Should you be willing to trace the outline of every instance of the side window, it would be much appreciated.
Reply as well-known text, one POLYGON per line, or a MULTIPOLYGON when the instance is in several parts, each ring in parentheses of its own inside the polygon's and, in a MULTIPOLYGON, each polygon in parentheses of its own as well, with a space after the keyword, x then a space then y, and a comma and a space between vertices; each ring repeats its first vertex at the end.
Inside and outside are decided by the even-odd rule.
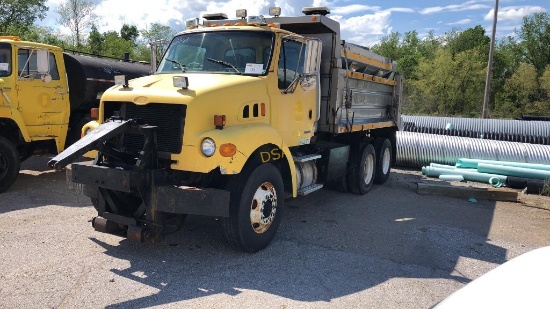
POLYGON ((279 89, 284 89, 288 88, 294 79, 298 76, 303 73, 304 62, 305 54, 305 47, 302 43, 294 41, 283 41, 281 48, 279 57, 278 70, 278 81, 279 89))
POLYGON ((56 60, 55 57, 56 56, 52 53, 49 53, 49 73, 51 76, 53 81, 54 80, 59 80, 60 78, 56 60))
POLYGON ((18 68, 17 66, 18 74, 19 78, 34 78, 34 76, 37 72, 37 60, 36 53, 34 53, 29 49, 18 49, 18 68))
MULTIPOLYGON (((37 54, 30 49, 18 49, 18 76, 21 78, 38 78, 37 63, 37 54)), ((60 79, 56 61, 53 53, 49 53, 49 66, 50 74, 53 80, 58 80, 60 79)))
POLYGON ((6 77, 10 75, 11 75, 12 68, 11 63, 11 46, 8 44, 0 44, 0 77, 6 77))

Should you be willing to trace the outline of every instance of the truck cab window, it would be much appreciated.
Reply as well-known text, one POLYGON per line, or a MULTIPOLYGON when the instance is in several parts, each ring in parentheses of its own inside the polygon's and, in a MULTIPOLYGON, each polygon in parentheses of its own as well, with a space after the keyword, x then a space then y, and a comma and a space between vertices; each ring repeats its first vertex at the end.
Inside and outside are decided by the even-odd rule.
MULTIPOLYGON (((28 78, 33 79, 38 77, 37 64, 37 53, 30 49, 18 49, 18 76, 21 78, 28 78)), ((55 57, 53 53, 49 53, 49 73, 53 80, 59 80, 59 74, 55 57)))
POLYGON ((224 61, 228 62, 232 64, 240 70, 244 70, 247 63, 256 63, 256 56, 254 48, 241 48, 239 49, 231 49, 227 50, 224 56, 224 61))
POLYGON ((295 41, 283 41, 280 52, 279 56, 278 71, 278 81, 279 89, 285 89, 289 87, 293 80, 303 73, 304 62, 305 54, 305 48, 302 43, 295 41))
POLYGON ((6 77, 10 75, 11 75, 12 68, 11 61, 11 46, 12 45, 4 43, 0 44, 0 77, 6 77))
POLYGON ((37 71, 37 60, 36 53, 29 49, 18 49, 18 76, 21 78, 34 78, 37 71))
POLYGON ((192 73, 199 72, 233 74, 246 74, 246 64, 261 64, 259 75, 267 74, 274 38, 272 32, 228 31, 208 31, 183 34, 173 39, 165 54, 158 68, 157 73, 176 73, 185 72, 192 73))
POLYGON ((54 80, 59 80, 60 78, 60 77, 55 56, 53 53, 49 53, 49 73, 51 76, 53 81, 54 80))

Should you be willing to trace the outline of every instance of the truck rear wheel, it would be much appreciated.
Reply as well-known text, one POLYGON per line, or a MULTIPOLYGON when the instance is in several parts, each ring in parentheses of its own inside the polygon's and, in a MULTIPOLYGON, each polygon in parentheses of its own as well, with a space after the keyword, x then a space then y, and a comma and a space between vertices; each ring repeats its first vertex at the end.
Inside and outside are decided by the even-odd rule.
POLYGON ((378 184, 382 184, 386 182, 390 174, 391 170, 392 146, 390 140, 385 138, 377 138, 374 145, 376 157, 376 168, 375 172, 374 183, 378 184))
POLYGON ((376 159, 374 147, 370 144, 369 144, 364 147, 362 152, 359 152, 352 156, 347 176, 347 182, 349 190, 353 193, 361 195, 368 193, 372 186, 375 173, 376 159))
POLYGON ((281 221, 283 213, 284 202, 283 183, 281 175, 275 166, 271 164, 263 164, 248 172, 245 172, 237 176, 237 181, 231 181, 228 187, 230 194, 230 217, 222 219, 222 224, 224 233, 229 243, 234 247, 250 253, 256 252, 263 249, 269 245, 274 238, 281 221))
POLYGON ((20 159, 19 154, 15 146, 7 139, 3 137, 0 137, 0 193, 8 189, 13 183, 16 179, 19 173, 20 167, 20 159))

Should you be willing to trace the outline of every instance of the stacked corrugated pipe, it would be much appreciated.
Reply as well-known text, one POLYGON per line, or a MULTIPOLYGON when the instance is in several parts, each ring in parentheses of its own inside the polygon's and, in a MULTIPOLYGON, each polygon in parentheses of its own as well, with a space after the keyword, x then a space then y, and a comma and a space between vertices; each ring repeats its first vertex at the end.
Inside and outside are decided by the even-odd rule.
POLYGON ((397 133, 397 165, 401 166, 416 167, 420 167, 434 163, 454 165, 457 160, 461 158, 481 159, 530 163, 550 164, 550 146, 524 143, 510 142, 452 136, 406 132, 401 131, 397 133))
POLYGON ((421 116, 416 116, 402 115, 403 126, 403 130, 410 132, 444 135, 487 139, 505 141, 537 144, 550 145, 550 122, 546 121, 533 121, 498 119, 490 119, 468 118, 421 116))
MULTIPOLYGON (((423 172, 427 172, 433 168, 428 166, 435 164, 453 165, 460 159, 476 159, 550 165, 550 122, 489 119, 411 116, 403 116, 404 130, 397 133, 397 158, 396 165, 411 167, 423 167, 423 172)), ((536 188, 541 189, 545 180, 530 180, 526 178, 510 178, 514 181, 506 180, 507 185, 513 187, 513 185, 522 186, 528 183, 536 182, 536 188)), ((476 173, 473 178, 479 177, 476 173)))

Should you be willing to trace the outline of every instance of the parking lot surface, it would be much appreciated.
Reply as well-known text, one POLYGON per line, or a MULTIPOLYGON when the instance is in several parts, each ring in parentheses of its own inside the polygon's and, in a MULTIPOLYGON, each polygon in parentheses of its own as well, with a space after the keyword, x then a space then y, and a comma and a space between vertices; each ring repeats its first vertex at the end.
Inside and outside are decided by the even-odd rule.
POLYGON ((170 235, 161 244, 135 243, 119 237, 93 231, 90 220, 97 214, 86 197, 68 188, 64 173, 47 170, 45 157, 36 157, 24 162, 20 176, 12 188, 0 196, 0 308, 243 308, 263 306, 270 308, 429 308, 474 279, 512 258, 536 248, 550 245, 550 198, 539 198, 527 204, 479 200, 474 203, 462 198, 416 194, 416 184, 422 177, 418 171, 395 169, 386 184, 374 187, 367 195, 361 196, 324 189, 307 196, 287 201, 282 225, 273 243, 267 249, 255 254, 245 254, 234 250, 225 242, 219 221, 207 217, 189 216, 180 231, 170 235))

